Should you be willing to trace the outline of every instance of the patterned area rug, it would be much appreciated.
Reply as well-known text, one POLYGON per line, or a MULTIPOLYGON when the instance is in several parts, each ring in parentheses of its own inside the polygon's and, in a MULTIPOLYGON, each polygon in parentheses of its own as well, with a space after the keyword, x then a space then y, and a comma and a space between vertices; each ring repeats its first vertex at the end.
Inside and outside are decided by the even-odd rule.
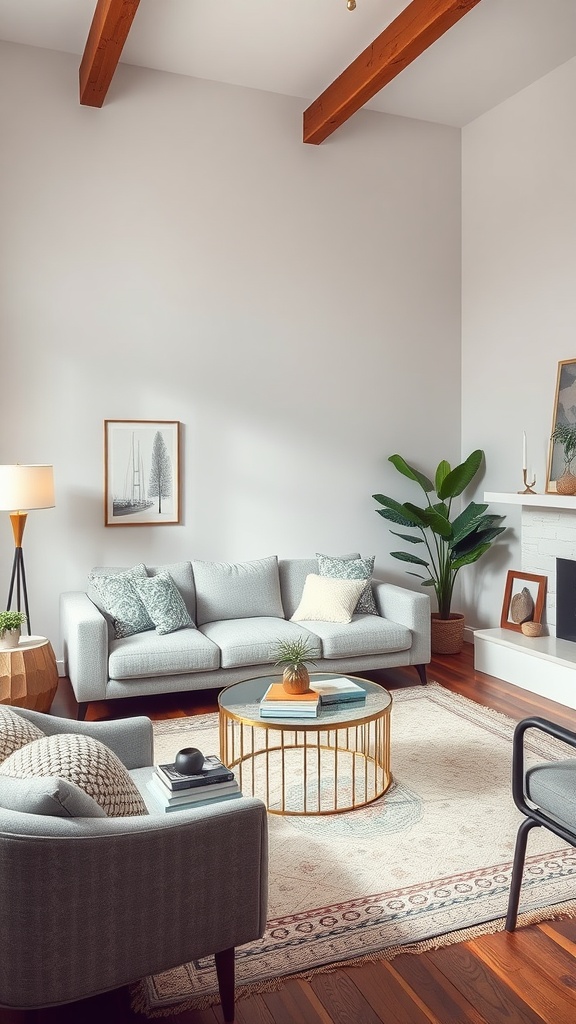
MULTIPOLYGON (((400 952, 416 952, 503 929, 516 831, 521 818, 511 799, 511 741, 515 722, 431 683, 425 687, 394 691, 391 728, 393 785, 385 795, 368 807, 329 817, 270 817, 270 880, 268 929, 262 940, 237 949, 237 995, 279 987, 286 975, 306 976, 345 963, 390 958, 400 952)), ((531 831, 521 898, 521 924, 565 914, 575 915, 576 851, 542 828, 531 831)), ((133 1007, 149 1016, 162 1016, 186 1008, 201 1008, 218 1001, 213 958, 209 957, 143 980, 133 991, 133 1007)), ((154 723, 156 761, 168 760, 180 747, 194 745, 206 752, 218 752, 217 715, 154 723)), ((527 737, 531 762, 565 756, 565 747, 531 730, 527 737)))

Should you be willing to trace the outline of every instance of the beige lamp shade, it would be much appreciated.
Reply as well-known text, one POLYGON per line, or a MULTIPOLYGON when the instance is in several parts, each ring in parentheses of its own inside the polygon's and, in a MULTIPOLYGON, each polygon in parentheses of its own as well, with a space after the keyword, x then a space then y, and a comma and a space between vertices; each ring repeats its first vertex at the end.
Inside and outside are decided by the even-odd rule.
POLYGON ((49 465, 0 465, 0 510, 15 512, 54 507, 55 503, 53 471, 53 466, 49 465))

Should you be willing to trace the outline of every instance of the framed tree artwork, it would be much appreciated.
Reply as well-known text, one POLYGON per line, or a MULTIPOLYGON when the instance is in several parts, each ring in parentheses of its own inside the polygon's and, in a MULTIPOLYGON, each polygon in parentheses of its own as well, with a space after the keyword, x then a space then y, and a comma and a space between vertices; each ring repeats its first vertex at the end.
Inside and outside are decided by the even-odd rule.
POLYGON ((119 420, 104 420, 105 526, 160 525, 180 524, 181 519, 180 454, 180 421, 119 420))

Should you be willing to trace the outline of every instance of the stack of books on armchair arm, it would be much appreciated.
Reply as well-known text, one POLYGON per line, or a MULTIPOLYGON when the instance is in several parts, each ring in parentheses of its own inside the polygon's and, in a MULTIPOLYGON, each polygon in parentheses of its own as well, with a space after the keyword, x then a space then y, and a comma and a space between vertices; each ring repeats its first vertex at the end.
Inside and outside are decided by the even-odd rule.
POLYGON ((243 795, 233 773, 215 755, 205 759, 203 768, 199 773, 187 776, 177 772, 173 763, 157 765, 151 778, 147 785, 153 799, 165 812, 206 805, 214 800, 229 799, 243 795))
POLYGON ((269 686, 260 702, 259 713, 261 718, 275 718, 279 717, 294 718, 313 718, 317 717, 320 704, 320 698, 318 694, 311 690, 301 694, 289 694, 284 688, 282 683, 274 683, 269 686))

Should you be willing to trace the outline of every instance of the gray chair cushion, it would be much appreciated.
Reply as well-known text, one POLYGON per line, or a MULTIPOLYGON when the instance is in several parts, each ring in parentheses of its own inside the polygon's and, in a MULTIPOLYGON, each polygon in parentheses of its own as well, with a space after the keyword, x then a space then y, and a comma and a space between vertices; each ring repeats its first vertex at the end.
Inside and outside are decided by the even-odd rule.
POLYGON ((281 599, 277 556, 270 556, 258 560, 238 563, 196 561, 192 562, 197 598, 197 622, 199 626, 206 623, 225 619, 246 618, 261 616, 285 617, 281 599))
POLYGON ((125 680, 151 676, 158 676, 205 671, 220 668, 220 653, 218 647, 200 632, 194 628, 186 628, 169 634, 159 635, 154 631, 137 634, 130 637, 112 641, 110 645, 109 664, 109 674, 111 679, 125 680))
POLYGON ((408 628, 377 616, 353 616, 352 621, 344 625, 330 622, 305 620, 305 628, 322 640, 322 654, 325 659, 389 653, 410 649, 412 645, 412 634, 408 628))
POLYGON ((63 817, 107 817, 106 811, 90 796, 72 781, 55 776, 20 778, 5 777, 0 775, 0 805, 3 809, 27 813, 63 817))
POLYGON ((526 774, 526 791, 528 798, 544 812, 557 820, 571 831, 576 831, 576 757, 568 760, 538 765, 528 770, 526 774))
POLYGON ((258 616, 240 621, 228 620, 208 623, 200 627, 201 631, 221 649, 221 668, 230 668, 260 664, 275 664, 277 657, 275 646, 279 640, 292 640, 304 636, 311 640, 311 658, 321 658, 321 647, 319 639, 311 635, 305 628, 280 618, 258 616))

